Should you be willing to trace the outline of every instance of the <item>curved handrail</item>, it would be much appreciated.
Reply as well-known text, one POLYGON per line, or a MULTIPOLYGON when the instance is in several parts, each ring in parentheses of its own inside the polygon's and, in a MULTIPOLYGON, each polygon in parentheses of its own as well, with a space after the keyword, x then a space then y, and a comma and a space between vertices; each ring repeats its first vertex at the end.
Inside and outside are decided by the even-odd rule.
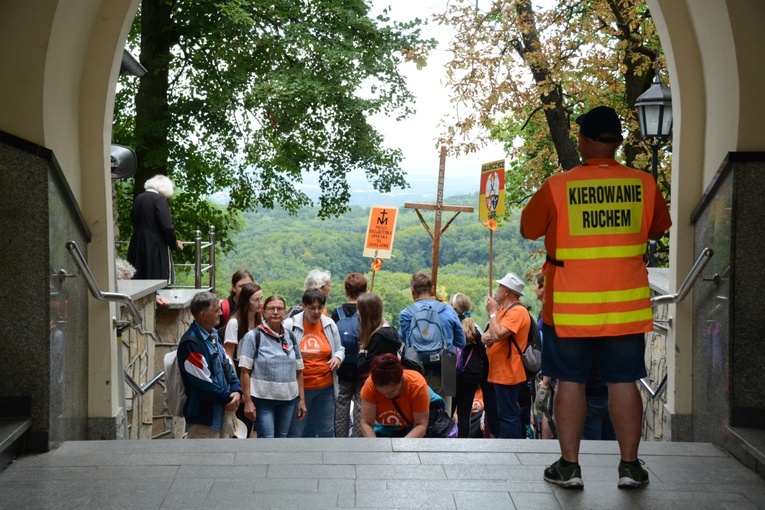
POLYGON ((152 389, 155 384, 165 376, 165 372, 163 371, 160 372, 150 381, 143 387, 132 378, 129 373, 125 369, 124 374, 125 380, 134 392, 142 396, 152 389))
MULTIPOLYGON (((117 302, 126 305, 132 315, 132 319, 129 325, 134 326, 140 324, 143 320, 142 315, 128 294, 108 292, 102 292, 98 287, 88 265, 75 241, 71 240, 66 243, 66 247, 84 278, 93 297, 100 301, 117 302)), ((123 324, 117 324, 115 320, 115 325, 119 326, 123 324)))
MULTIPOLYGON (((701 274, 701 272, 714 254, 713 250, 709 248, 704 248, 689 272, 677 293, 658 296, 651 299, 652 306, 655 307, 660 305, 677 303, 683 300, 687 295, 695 282, 701 274)), ((663 392, 667 385, 668 380, 668 376, 666 373, 655 390, 652 389, 646 378, 639 379, 639 383, 647 393, 651 399, 655 399, 663 392)), ((666 334, 670 328, 654 323, 654 330, 659 329, 659 334, 666 334)))
POLYGON ((651 388, 648 382, 645 378, 640 379, 639 382, 640 384, 647 393, 652 400, 657 398, 663 391, 666 387, 668 380, 668 376, 666 372, 662 380, 655 390, 651 389, 651 388))
POLYGON ((664 304, 668 304, 677 303, 683 300, 690 291, 693 285, 715 252, 709 248, 704 248, 685 279, 677 293, 658 296, 651 299, 652 306, 656 306, 664 304))

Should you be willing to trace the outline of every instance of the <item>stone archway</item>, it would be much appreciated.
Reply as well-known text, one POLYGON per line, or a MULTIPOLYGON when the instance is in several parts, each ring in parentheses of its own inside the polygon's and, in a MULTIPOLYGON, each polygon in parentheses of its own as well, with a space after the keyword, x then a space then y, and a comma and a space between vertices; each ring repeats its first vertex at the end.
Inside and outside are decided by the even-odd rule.
MULTIPOLYGON (((14 136, 32 146, 51 150, 65 179, 68 191, 92 237, 86 253, 96 279, 114 291, 111 193, 107 169, 115 86, 123 45, 140 0, 97 0, 73 3, 66 0, 10 1, 0 4, 0 99, 0 131, 14 136)), ((693 262, 694 228, 688 218, 728 152, 761 151, 765 145, 764 127, 765 94, 761 94, 765 69, 761 55, 765 45, 765 5, 754 0, 709 0, 700 7, 698 0, 647 0, 655 19, 668 59, 675 111, 673 173, 672 210, 673 217, 670 288, 677 289, 693 262)), ((111 318, 115 313, 114 307, 88 298, 83 313, 89 317, 81 340, 87 344, 86 366, 71 369, 82 371, 87 395, 81 395, 91 427, 115 430, 120 417, 115 378, 120 376, 111 318)), ((692 439, 693 392, 693 309, 690 300, 670 310, 674 320, 670 338, 668 409, 673 421, 671 439, 692 439)), ((17 378, 29 378, 29 374, 19 370, 44 349, 47 338, 0 339, 0 349, 11 354, 0 359, 0 397, 19 394, 17 378), (27 341, 33 347, 15 348, 27 341)), ((37 271, 17 275, 24 285, 3 281, 0 301, 6 310, 41 308, 48 303, 47 277, 42 279, 37 271)), ((23 229, 27 240, 44 243, 51 253, 61 248, 51 245, 47 220, 31 227, 20 212, 24 204, 0 218, 5 238, 17 237, 23 229)), ((14 191, 10 178, 25 171, 7 152, 0 152, 0 165, 4 170, 7 189, 14 191)), ((26 253, 22 247, 0 254, 0 265, 11 268, 26 253)), ((45 409, 36 411, 44 423, 34 425, 48 443, 50 413, 45 409)), ((33 391, 47 392, 46 402, 50 402, 49 367, 36 375, 46 381, 33 391)), ((3 330, 17 330, 17 316, 2 318, 3 330)), ((47 329, 47 317, 42 320, 42 329, 47 329)))

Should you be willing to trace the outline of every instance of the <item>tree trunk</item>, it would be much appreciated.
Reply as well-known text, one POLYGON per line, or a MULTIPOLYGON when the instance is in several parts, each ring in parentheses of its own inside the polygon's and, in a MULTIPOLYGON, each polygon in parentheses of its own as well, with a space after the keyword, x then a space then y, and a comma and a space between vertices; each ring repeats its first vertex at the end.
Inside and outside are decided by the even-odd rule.
MULTIPOLYGON (((650 87, 655 74, 655 66, 658 56, 658 52, 644 44, 644 38, 640 33, 640 27, 635 27, 635 34, 629 20, 629 13, 634 4, 609 0, 608 5, 616 22, 617 31, 615 35, 618 39, 626 43, 622 59, 625 69, 623 76, 625 84, 625 99, 633 119, 637 125, 637 112, 635 108, 635 103, 638 97, 650 87)), ((630 167, 635 168, 636 157, 646 149, 636 142, 624 144, 625 164, 630 167)), ((641 133, 633 133, 637 139, 641 133)), ((650 167, 646 170, 650 171, 650 167)))
POLYGON ((544 90, 540 98, 559 162, 563 169, 567 170, 579 165, 580 160, 575 143, 571 140, 570 127, 570 121, 567 115, 559 87, 555 86, 551 88, 549 84, 553 83, 550 71, 541 59, 527 59, 528 53, 538 52, 541 47, 533 7, 530 1, 516 3, 516 10, 519 20, 519 26, 526 27, 522 32, 522 40, 514 47, 530 68, 535 83, 544 90))
POLYGON ((170 124, 168 102, 170 50, 176 38, 172 29, 171 6, 167 0, 143 0, 141 11, 141 46, 140 63, 149 71, 141 79, 136 101, 136 152, 138 160, 138 166, 135 177, 134 197, 143 192, 145 181, 158 173, 167 175, 169 154, 168 145, 170 124))

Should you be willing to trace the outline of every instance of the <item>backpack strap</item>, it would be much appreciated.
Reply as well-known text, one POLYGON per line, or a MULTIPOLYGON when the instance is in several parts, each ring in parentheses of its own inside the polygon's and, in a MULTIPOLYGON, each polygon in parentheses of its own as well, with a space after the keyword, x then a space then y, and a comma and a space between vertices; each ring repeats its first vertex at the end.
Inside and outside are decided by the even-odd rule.
MULTIPOLYGON (((515 347, 517 351, 519 356, 523 355, 513 335, 512 334, 509 338, 515 347)), ((512 350, 508 347, 508 351, 507 358, 510 359, 512 350)))
POLYGON ((258 327, 254 328, 255 332, 255 348, 254 359, 257 359, 260 345, 261 338, 260 334, 260 330, 258 327))
POLYGON ((230 316, 231 309, 230 308, 230 303, 228 299, 226 299, 221 302, 222 320, 222 322, 225 323, 227 322, 230 316))
MULTIPOLYGON (((515 339, 515 336, 512 332, 508 338, 515 347, 520 357, 523 355, 515 339)), ((508 311, 518 305, 525 307, 520 301, 516 301, 508 307, 508 311)), ((508 348, 507 359, 511 358, 512 349, 511 351, 510 347, 508 343, 508 348)))
POLYGON ((347 318, 347 316, 344 311, 343 307, 342 305, 338 307, 337 306, 336 311, 338 315, 338 318, 342 320, 347 318))
POLYGON ((403 412, 400 408, 396 401, 396 399, 391 399, 391 401, 396 409, 397 411, 402 417, 409 427, 413 427, 414 426, 412 421, 408 419, 408 418, 403 412))

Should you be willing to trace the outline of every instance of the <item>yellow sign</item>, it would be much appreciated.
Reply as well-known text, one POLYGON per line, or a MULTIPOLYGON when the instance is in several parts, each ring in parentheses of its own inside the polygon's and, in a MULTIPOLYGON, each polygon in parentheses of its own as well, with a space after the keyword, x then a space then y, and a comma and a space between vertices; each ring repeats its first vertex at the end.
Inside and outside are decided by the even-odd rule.
POLYGON ((370 210, 370 214, 363 255, 365 257, 371 257, 390 260, 396 225, 398 208, 385 206, 372 206, 370 210))
POLYGON ((505 160, 499 160, 482 165, 480 189, 479 214, 479 220, 483 221, 505 213, 505 160))
POLYGON ((570 236, 628 234, 641 232, 643 204, 644 205, 642 181, 638 178, 615 178, 609 179, 570 181, 567 185, 567 201, 570 236))

